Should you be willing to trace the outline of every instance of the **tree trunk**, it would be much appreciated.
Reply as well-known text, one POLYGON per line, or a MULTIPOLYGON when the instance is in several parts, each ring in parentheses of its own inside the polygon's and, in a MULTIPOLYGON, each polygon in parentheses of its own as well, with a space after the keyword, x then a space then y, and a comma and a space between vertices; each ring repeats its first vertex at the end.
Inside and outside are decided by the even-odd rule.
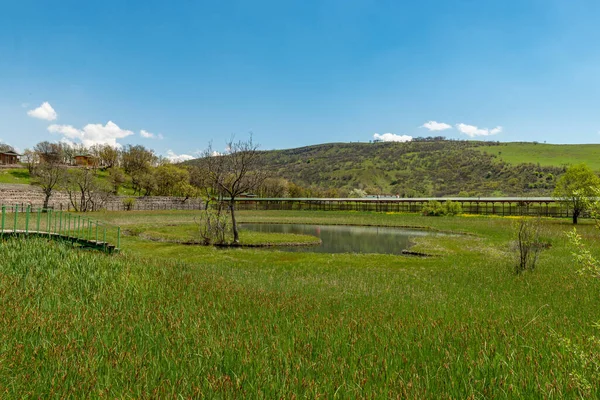
POLYGON ((43 209, 47 210, 48 209, 48 205, 51 194, 51 191, 50 193, 46 192, 45 195, 45 197, 43 205, 43 209))
POLYGON ((230 200, 230 206, 229 204, 231 214, 232 226, 233 233, 234 237, 234 244, 239 244, 239 234, 236 221, 235 214, 235 208, 233 199, 230 200))
POLYGON ((578 217, 580 213, 581 212, 577 211, 574 210, 572 218, 573 222, 573 224, 577 224, 578 222, 578 217))

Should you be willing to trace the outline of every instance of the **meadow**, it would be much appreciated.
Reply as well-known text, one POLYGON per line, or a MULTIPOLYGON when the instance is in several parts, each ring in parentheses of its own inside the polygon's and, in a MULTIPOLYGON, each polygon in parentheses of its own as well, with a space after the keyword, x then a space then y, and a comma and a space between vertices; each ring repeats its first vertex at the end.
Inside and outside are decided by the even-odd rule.
POLYGON ((600 151, 600 144, 583 144, 569 145, 547 144, 527 142, 511 142, 509 143, 503 143, 497 146, 485 146, 479 147, 479 149, 493 155, 497 155, 502 161, 512 164, 532 163, 547 167, 557 167, 568 166, 578 162, 586 163, 589 167, 596 171, 600 171, 600 160, 597 158, 600 151))
POLYGON ((7 168, 5 169, 0 169, 0 184, 31 184, 31 178, 30 174, 28 170, 24 168, 7 168))
MULTIPOLYGON (((11 239, 0 244, 0 394, 4 397, 85 397, 138 398, 149 397, 266 398, 562 398, 599 397, 600 377, 559 344, 563 336, 589 354, 599 354, 586 339, 596 332, 598 284, 577 274, 565 233, 572 228, 568 220, 543 220, 548 249, 543 252, 535 271, 515 276, 509 245, 514 218, 470 216, 440 218, 391 213, 281 211, 239 212, 243 222, 284 222, 420 227, 463 235, 417 238, 414 249, 436 256, 427 258, 369 254, 338 254, 294 253, 256 249, 220 249, 179 244, 169 239, 167 225, 179 236, 191 234, 193 211, 96 213, 92 216, 135 233, 123 237, 120 255, 75 250, 64 244, 40 240, 11 239), (576 383, 574 372, 586 378, 593 385, 586 392, 576 383)), ((588 220, 577 228, 592 248, 599 248, 599 235, 588 220)))

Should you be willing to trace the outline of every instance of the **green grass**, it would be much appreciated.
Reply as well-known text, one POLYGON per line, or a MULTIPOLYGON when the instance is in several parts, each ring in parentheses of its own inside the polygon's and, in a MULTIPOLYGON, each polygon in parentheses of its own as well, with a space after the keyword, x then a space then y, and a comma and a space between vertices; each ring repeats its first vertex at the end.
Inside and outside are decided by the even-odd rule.
MULTIPOLYGON (((426 259, 381 255, 294 253, 248 249, 220 249, 149 241, 136 236, 123 237, 123 253, 117 256, 71 250, 68 246, 39 240, 11 240, 0 244, 0 388, 3 397, 93 397, 128 398, 150 397, 287 398, 295 397, 352 398, 578 398, 570 373, 580 367, 559 345, 552 332, 567 336, 577 343, 595 332, 592 323, 597 317, 598 284, 576 275, 564 234, 572 226, 565 220, 544 220, 545 235, 553 246, 542 254, 537 271, 517 277, 510 272, 511 262, 506 251, 514 219, 474 217, 440 218, 413 215, 337 212, 266 212, 240 212, 240 221, 342 223, 399 226, 426 226, 437 230, 466 232, 470 235, 419 239, 417 248, 436 251, 441 257, 426 259)), ((94 216, 127 228, 147 224, 190 225, 194 212, 128 213, 100 213, 94 216)), ((586 222, 578 229, 594 247, 600 244, 593 226, 586 222)), ((595 378, 590 398, 600 396, 600 382, 595 378)))
POLYGON ((559 167, 582 163, 586 164, 595 171, 600 171, 600 144, 583 144, 569 145, 522 143, 506 143, 499 146, 488 147, 486 146, 479 147, 480 150, 497 156, 502 160, 510 164, 531 163, 535 164, 539 163, 542 166, 554 166, 559 167))
POLYGON ((30 184, 31 178, 28 170, 23 168, 16 168, 12 169, 0 169, 0 183, 11 184, 30 184))

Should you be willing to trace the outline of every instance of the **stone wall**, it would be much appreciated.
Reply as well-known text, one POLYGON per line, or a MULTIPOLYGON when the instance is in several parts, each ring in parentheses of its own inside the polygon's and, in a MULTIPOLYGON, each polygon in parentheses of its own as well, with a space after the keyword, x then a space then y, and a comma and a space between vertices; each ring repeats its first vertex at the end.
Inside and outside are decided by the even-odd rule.
MULTIPOLYGON (((0 184, 0 204, 12 206, 16 204, 24 206, 30 205, 35 206, 43 206, 44 194, 40 188, 28 185, 8 184, 0 184)), ((184 210, 200 209, 202 205, 201 199, 187 199, 172 197, 166 197, 151 196, 147 197, 135 197, 134 210, 167 210, 171 209, 184 210)), ((49 201, 49 206, 55 209, 68 209, 70 205, 68 195, 63 192, 55 191, 52 195, 49 201)), ((108 210, 124 210, 125 207, 122 201, 132 196, 112 196, 104 207, 108 210)))

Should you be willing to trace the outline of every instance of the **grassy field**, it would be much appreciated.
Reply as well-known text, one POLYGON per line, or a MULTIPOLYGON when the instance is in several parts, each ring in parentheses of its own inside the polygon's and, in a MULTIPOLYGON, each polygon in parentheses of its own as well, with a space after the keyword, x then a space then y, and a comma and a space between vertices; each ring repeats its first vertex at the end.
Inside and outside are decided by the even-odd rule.
POLYGON ((0 183, 11 184, 30 184, 31 178, 28 170, 23 168, 16 168, 12 169, 0 169, 0 183))
MULTIPOLYGON (((65 245, 37 240, 12 240, 0 244, 0 389, 2 397, 122 397, 315 398, 591 398, 600 396, 600 379, 581 366, 559 343, 560 334, 589 352, 590 348, 584 338, 596 332, 592 324, 597 317, 598 284, 576 274, 564 233, 572 227, 567 220, 544 220, 545 237, 552 246, 542 254, 537 271, 519 276, 512 275, 508 245, 514 219, 477 217, 435 218, 415 215, 344 212, 265 212, 240 212, 240 220, 247 222, 294 222, 391 226, 416 226, 468 235, 418 239, 415 249, 439 255, 427 259, 380 255, 293 253, 252 249, 220 249, 149 240, 142 233, 164 229, 166 223, 183 233, 193 221, 193 212, 129 213, 99 213, 93 216, 139 233, 123 237, 123 253, 117 256, 72 250, 65 245), (589 393, 578 390, 572 372, 582 373, 592 384, 589 393)), ((592 246, 600 245, 593 225, 584 223, 578 229, 592 246)))
POLYGON ((482 146, 478 148, 490 154, 496 155, 502 160, 511 164, 532 163, 536 164, 538 163, 542 166, 554 166, 558 167, 571 165, 579 163, 585 163, 591 168, 596 171, 600 171, 600 144, 583 144, 569 145, 522 143, 504 143, 499 146, 493 147, 482 146))

